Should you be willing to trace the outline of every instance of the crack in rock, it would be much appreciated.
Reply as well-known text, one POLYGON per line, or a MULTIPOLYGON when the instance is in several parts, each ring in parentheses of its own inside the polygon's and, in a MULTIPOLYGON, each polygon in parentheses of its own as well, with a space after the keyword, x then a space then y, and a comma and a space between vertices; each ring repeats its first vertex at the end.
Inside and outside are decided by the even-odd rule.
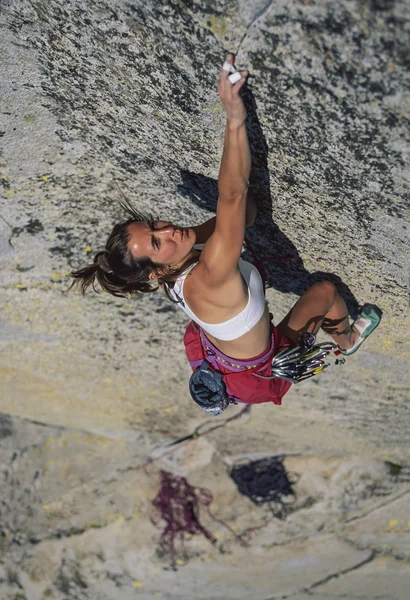
POLYGON ((410 493, 410 489, 407 489, 398 495, 393 498, 389 499, 375 507, 372 508, 367 512, 361 515, 356 516, 346 520, 345 522, 346 524, 366 518, 369 515, 381 508, 388 505, 410 493))
POLYGON ((373 561, 378 553, 372 551, 369 557, 358 563, 352 567, 347 568, 335 573, 333 573, 306 588, 300 589, 294 593, 288 594, 281 596, 276 596, 265 599, 267 600, 286 600, 302 593, 306 593, 308 594, 314 589, 320 586, 325 584, 331 580, 356 570, 369 563, 373 561))
POLYGON ((274 0, 270 0, 267 5, 258 12, 252 21, 246 29, 246 30, 239 43, 236 53, 236 55, 238 55, 240 48, 247 36, 250 29, 257 21, 268 13, 271 7, 274 3, 274 0))
MULTIPOLYGON (((93 524, 88 527, 75 527, 71 528, 65 532, 62 530, 48 534, 44 536, 38 537, 32 537, 27 541, 32 545, 37 545, 47 540, 59 539, 60 540, 69 538, 81 535, 93 529, 103 529, 110 526, 113 523, 106 523, 104 524, 93 524)), ((123 518, 127 521, 127 516, 123 518)))
POLYGON ((10 246, 14 251, 14 247, 11 241, 13 237, 15 232, 13 227, 0 213, 0 219, 10 228, 11 232, 11 234, 9 238, 8 239, 8 243, 10 246))

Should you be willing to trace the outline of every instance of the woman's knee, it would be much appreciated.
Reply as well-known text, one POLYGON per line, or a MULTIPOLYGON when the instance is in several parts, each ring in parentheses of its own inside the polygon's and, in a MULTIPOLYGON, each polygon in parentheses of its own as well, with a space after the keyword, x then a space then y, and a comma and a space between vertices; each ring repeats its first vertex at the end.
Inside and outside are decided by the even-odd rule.
POLYGON ((335 286, 331 281, 326 280, 316 283, 309 289, 313 292, 319 295, 332 303, 335 301, 338 294, 337 290, 335 286))

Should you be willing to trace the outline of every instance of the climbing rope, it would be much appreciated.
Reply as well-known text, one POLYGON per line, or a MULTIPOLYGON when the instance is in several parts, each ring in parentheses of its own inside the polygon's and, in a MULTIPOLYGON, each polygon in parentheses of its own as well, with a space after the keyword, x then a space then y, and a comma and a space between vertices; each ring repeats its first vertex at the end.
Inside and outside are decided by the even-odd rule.
POLYGON ((210 505, 214 499, 211 491, 205 488, 191 486, 186 478, 161 470, 160 475, 160 488, 158 494, 152 502, 155 510, 151 520, 159 528, 161 519, 167 523, 160 537, 160 546, 164 552, 169 552, 172 557, 172 563, 175 564, 176 551, 175 542, 178 538, 185 554, 184 538, 185 534, 195 535, 202 534, 214 545, 217 541, 216 537, 201 524, 199 518, 200 506, 205 507, 208 514, 212 519, 227 528, 242 545, 245 541, 225 522, 215 517, 210 510, 210 505))
MULTIPOLYGON (((160 538, 160 547, 166 553, 170 553, 172 558, 171 566, 175 569, 176 540, 179 540, 182 549, 185 554, 184 534, 203 534, 211 543, 216 544, 216 537, 201 524, 199 515, 201 506, 205 509, 210 518, 227 529, 241 545, 247 545, 253 533, 269 525, 269 520, 257 526, 248 528, 239 534, 224 521, 214 516, 210 509, 213 498, 212 492, 204 488, 198 488, 190 485, 186 478, 161 470, 159 492, 153 501, 154 513, 151 520, 158 527, 162 519, 166 524, 160 538)), ((268 501, 273 516, 280 519, 286 518, 290 498, 297 499, 292 487, 297 480, 296 476, 287 474, 283 465, 283 457, 271 457, 245 464, 236 464, 229 473, 242 494, 247 496, 259 506, 268 501)), ((150 457, 141 464, 134 467, 128 467, 122 471, 144 469, 149 476, 146 467, 175 452, 183 446, 191 443, 199 438, 223 427, 249 413, 252 407, 248 404, 238 413, 218 424, 201 431, 209 423, 214 423, 213 419, 204 421, 191 433, 172 442, 167 450, 155 457, 150 457)))
MULTIPOLYGON (((267 526, 269 520, 258 526, 246 529, 243 533, 238 534, 224 521, 215 517, 209 508, 214 498, 212 492, 205 488, 191 486, 185 477, 179 476, 161 469, 160 474, 160 488, 157 495, 153 501, 154 511, 151 520, 155 526, 160 527, 163 520, 166 524, 160 538, 160 547, 164 553, 170 553, 174 568, 177 550, 175 541, 179 540, 181 549, 185 555, 184 535, 204 535, 213 545, 217 541, 215 536, 200 523, 200 508, 204 507, 211 519, 225 527, 242 545, 246 545, 250 538, 252 533, 267 526)), ((230 475, 237 486, 239 492, 249 498, 258 506, 268 503, 273 516, 279 519, 285 519, 288 513, 289 507, 296 499, 296 494, 292 487, 298 480, 298 476, 288 474, 283 464, 283 456, 276 456, 246 463, 238 463, 231 468, 230 475)))
POLYGON ((230 476, 236 484, 239 492, 247 497, 258 506, 260 506, 265 503, 269 503, 271 509, 273 514, 276 518, 282 519, 286 518, 288 511, 288 506, 296 501, 296 494, 291 487, 298 481, 298 477, 294 474, 289 475, 286 470, 283 464, 283 456, 273 456, 264 458, 260 460, 234 465, 230 472, 230 476))

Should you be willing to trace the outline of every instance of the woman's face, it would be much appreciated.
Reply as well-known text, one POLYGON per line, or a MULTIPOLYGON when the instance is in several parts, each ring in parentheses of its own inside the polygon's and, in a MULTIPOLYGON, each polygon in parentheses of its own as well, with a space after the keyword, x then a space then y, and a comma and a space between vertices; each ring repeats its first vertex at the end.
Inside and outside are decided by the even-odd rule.
POLYGON ((138 257, 148 257, 155 263, 166 265, 178 265, 182 264, 191 252, 196 240, 195 232, 191 229, 178 227, 164 221, 155 221, 151 222, 138 222, 132 223, 128 226, 128 230, 130 237, 128 247, 133 256, 138 257))

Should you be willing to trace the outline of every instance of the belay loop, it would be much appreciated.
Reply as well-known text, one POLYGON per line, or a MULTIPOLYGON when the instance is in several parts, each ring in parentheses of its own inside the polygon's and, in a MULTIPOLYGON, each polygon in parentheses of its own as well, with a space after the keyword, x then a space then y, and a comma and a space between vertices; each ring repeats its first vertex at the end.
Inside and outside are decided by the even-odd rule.
POLYGON ((344 358, 337 358, 332 362, 326 362, 326 359, 330 354, 338 351, 338 347, 335 343, 329 342, 323 342, 315 345, 316 338, 313 333, 305 332, 301 337, 299 346, 287 347, 274 356, 272 363, 272 375, 267 377, 256 373, 253 374, 258 377, 271 379, 277 377, 296 384, 318 374, 331 365, 338 365, 346 363, 344 358))

